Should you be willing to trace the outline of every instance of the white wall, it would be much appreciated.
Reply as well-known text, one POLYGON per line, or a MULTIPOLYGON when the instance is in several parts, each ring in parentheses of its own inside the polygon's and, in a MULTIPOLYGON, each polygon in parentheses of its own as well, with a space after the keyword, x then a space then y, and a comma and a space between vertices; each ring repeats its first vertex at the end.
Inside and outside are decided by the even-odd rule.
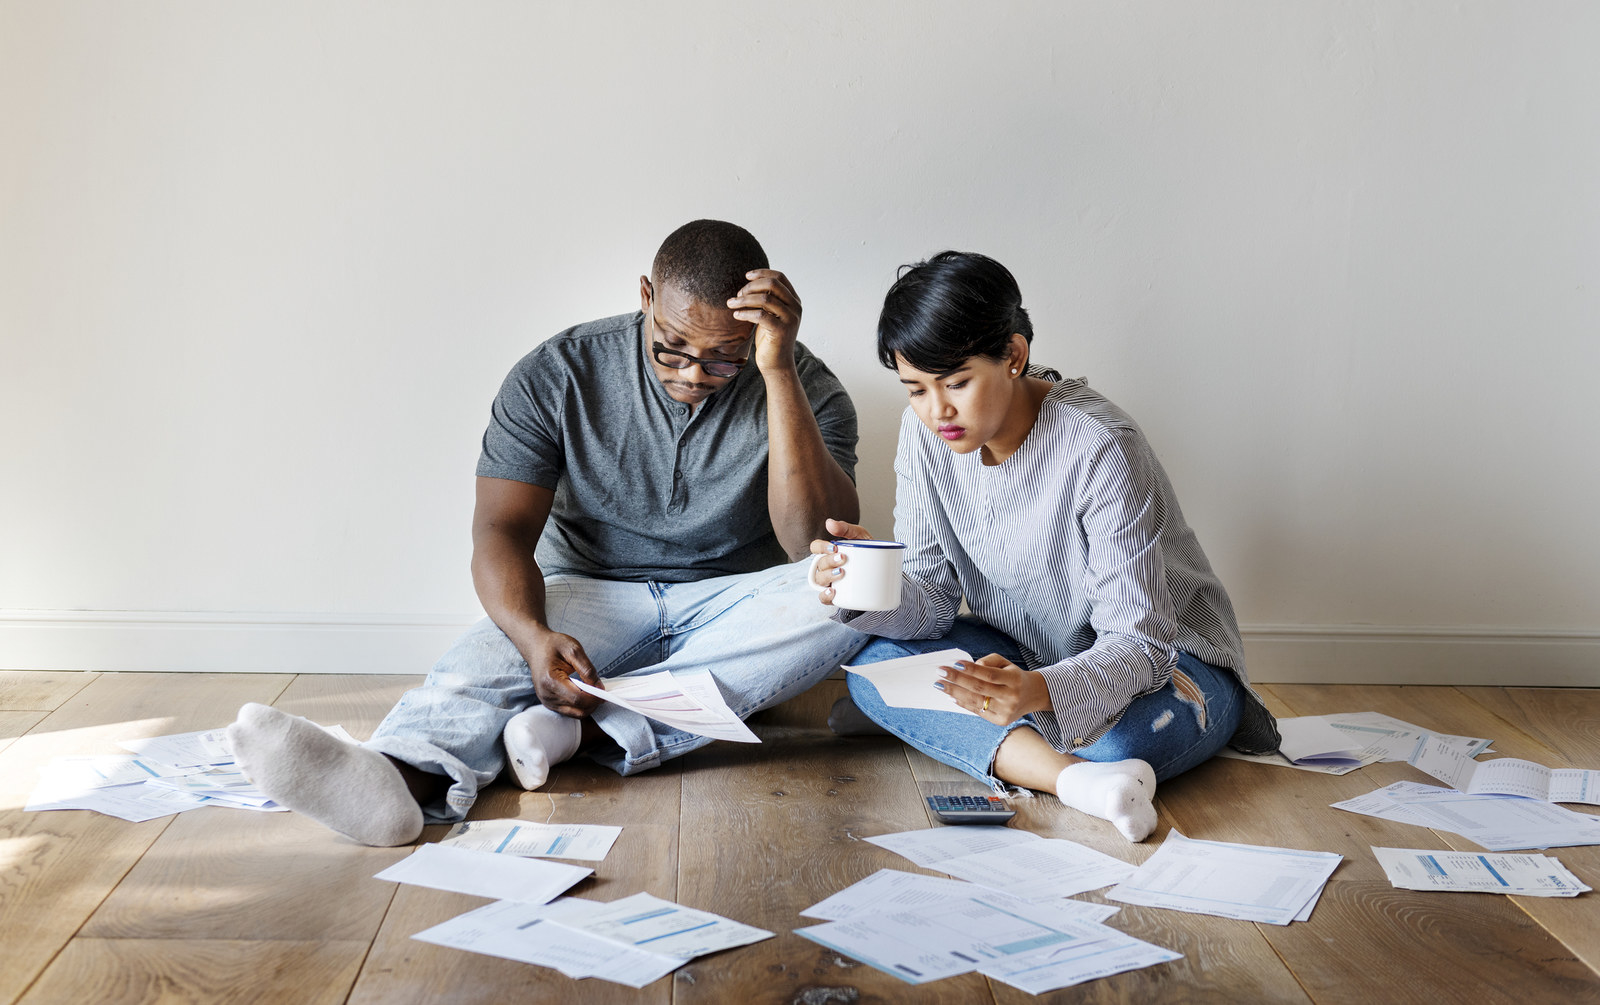
POLYGON ((402 3, 10 0, 0 18, 0 666, 420 671, 477 609, 467 570, 473 463, 490 396, 514 359, 562 326, 635 307, 636 278, 667 231, 697 215, 733 219, 754 230, 806 299, 802 338, 839 370, 863 414, 861 482, 869 524, 888 533, 898 389, 872 358, 875 309, 897 265, 949 246, 993 253, 1017 273, 1038 328, 1035 358, 1088 378, 1142 421, 1240 611, 1258 679, 1600 682, 1600 473, 1594 381, 1600 370, 1600 7, 1580 2, 822 3, 402 3))

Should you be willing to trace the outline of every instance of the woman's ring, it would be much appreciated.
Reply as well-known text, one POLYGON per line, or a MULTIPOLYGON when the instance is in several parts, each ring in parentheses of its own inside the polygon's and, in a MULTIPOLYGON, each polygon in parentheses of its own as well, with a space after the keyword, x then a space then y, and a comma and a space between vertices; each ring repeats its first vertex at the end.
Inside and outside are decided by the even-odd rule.
POLYGON ((990 697, 986 696, 985 700, 982 707, 982 711, 988 711, 990 702, 990 697))

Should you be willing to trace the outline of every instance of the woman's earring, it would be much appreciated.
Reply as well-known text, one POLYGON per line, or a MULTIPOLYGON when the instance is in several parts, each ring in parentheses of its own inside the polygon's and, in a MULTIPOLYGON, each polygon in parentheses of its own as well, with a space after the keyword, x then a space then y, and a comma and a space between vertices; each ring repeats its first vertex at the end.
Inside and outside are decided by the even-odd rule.
POLYGON ((1014 376, 1018 374, 1018 368, 1011 368, 1010 373, 1014 376))

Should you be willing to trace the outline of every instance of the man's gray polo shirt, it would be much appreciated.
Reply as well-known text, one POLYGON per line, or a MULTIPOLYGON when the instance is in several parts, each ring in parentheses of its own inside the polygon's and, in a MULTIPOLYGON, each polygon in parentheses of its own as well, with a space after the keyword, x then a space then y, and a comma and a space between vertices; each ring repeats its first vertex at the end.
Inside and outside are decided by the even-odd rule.
MULTIPOLYGON (((788 560, 773 531, 767 507, 767 406, 764 380, 753 363, 694 409, 671 398, 653 373, 641 330, 641 312, 576 325, 539 345, 512 368, 494 402, 476 474, 525 482, 555 490, 552 512, 535 552, 542 571, 621 580, 683 582, 760 570, 788 560)), ((804 346, 795 345, 797 370, 828 450, 853 480, 857 431, 855 408, 834 374, 804 346)))

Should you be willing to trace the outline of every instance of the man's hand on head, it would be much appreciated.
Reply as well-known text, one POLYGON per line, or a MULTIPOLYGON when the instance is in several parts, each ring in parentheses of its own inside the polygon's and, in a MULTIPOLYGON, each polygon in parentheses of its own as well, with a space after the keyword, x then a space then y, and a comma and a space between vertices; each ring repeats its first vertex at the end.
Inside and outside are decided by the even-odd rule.
POLYGON ((763 374, 794 369, 794 348, 800 324, 802 309, 800 300, 789 280, 780 272, 770 269, 757 269, 746 274, 749 281, 728 303, 736 319, 757 325, 752 358, 763 374))
POLYGON ((546 707, 563 715, 578 718, 587 717, 601 700, 570 683, 569 678, 576 677, 595 687, 604 687, 579 641, 572 637, 558 632, 546 632, 528 647, 531 651, 525 652, 538 699, 546 707))

